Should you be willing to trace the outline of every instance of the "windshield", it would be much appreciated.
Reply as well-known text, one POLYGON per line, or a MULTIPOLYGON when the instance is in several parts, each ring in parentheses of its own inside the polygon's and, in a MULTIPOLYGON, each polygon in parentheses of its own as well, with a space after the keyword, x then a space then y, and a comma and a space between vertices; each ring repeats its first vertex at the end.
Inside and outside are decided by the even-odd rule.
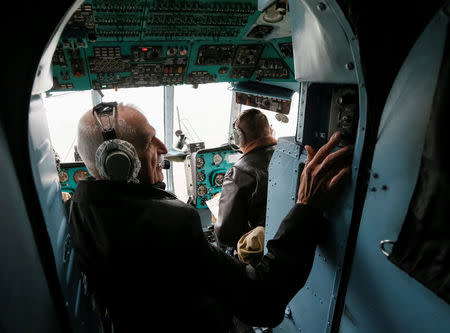
MULTIPOLYGON (((232 103, 232 91, 229 83, 213 83, 200 85, 196 88, 190 85, 174 86, 173 142, 175 146, 179 138, 174 133, 180 129, 186 137, 186 143, 204 142, 206 148, 218 147, 228 143, 232 103)), ((80 117, 93 106, 93 91, 88 91, 53 93, 44 96, 44 102, 47 112, 49 130, 53 147, 60 157, 62 163, 77 161, 74 154, 77 141, 77 127, 80 117)), ((107 102, 115 101, 133 105, 143 112, 151 125, 155 128, 158 137, 165 142, 164 123, 164 87, 145 87, 114 90, 115 89, 102 90, 102 101, 107 102)), ((298 95, 297 91, 292 98, 290 113, 281 120, 289 122, 282 122, 275 112, 260 109, 267 117, 277 139, 284 136, 295 136, 298 111, 298 95)), ((183 201, 187 201, 187 189, 184 163, 174 162, 172 165, 174 185, 174 193, 183 201)), ((250 108, 249 106, 241 106, 241 111, 250 108)))
MULTIPOLYGON (((175 86, 174 91, 174 131, 181 129, 186 136, 186 143, 204 142, 206 148, 217 147, 228 142, 228 136, 231 108, 232 92, 229 83, 213 83, 200 85, 196 89, 189 85, 175 86)), ((177 142, 178 137, 174 136, 174 142, 177 142)))

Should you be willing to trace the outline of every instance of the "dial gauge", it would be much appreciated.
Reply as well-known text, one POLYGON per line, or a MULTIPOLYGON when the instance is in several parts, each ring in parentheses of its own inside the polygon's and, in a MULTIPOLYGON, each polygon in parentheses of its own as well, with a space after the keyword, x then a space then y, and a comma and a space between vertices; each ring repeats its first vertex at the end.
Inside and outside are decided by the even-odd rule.
POLYGON ((205 160, 201 157, 196 157, 196 165, 197 169, 199 169, 203 168, 205 164, 205 160))
POLYGON ((197 192, 198 196, 203 196, 207 194, 208 190, 206 186, 205 185, 201 185, 197 188, 197 192))
POLYGON ((201 182, 205 181, 206 177, 205 173, 203 172, 198 172, 197 175, 197 182, 201 182))
POLYGON ((224 179, 224 175, 226 174, 223 173, 219 173, 214 176, 214 180, 213 181, 215 186, 218 187, 222 187, 224 179))
POLYGON ((219 154, 214 154, 213 157, 213 163, 216 165, 218 165, 222 163, 223 159, 223 157, 219 154))
POLYGON ((88 176, 88 172, 84 170, 80 169, 76 171, 73 176, 74 181, 77 183, 81 180, 86 179, 88 176))
POLYGON ((69 176, 67 172, 63 171, 59 171, 61 172, 58 172, 59 180, 60 183, 64 183, 68 181, 69 180, 69 176))

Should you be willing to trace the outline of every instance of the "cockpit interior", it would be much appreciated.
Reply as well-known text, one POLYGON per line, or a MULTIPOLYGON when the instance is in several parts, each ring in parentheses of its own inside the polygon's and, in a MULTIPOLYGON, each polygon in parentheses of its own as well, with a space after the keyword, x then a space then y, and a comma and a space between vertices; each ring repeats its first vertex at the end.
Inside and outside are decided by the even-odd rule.
POLYGON ((274 236, 283 217, 295 203, 300 176, 307 158, 305 144, 320 149, 337 130, 343 134, 340 146, 354 145, 351 175, 334 203, 324 213, 331 224, 316 252, 313 269, 304 288, 288 303, 282 323, 270 332, 444 332, 450 330, 448 226, 441 224, 447 215, 428 215, 429 211, 443 212, 447 190, 437 190, 439 181, 431 182, 427 176, 431 171, 448 183, 448 168, 441 164, 444 116, 443 111, 448 105, 450 42, 449 31, 450 1, 412 2, 321 0, 68 0, 29 4, 12 4, 22 15, 23 32, 12 35, 4 46, 9 58, 3 76, 7 93, 5 110, 1 112, 0 151, 4 159, 2 166, 0 248, 1 257, 0 298, 0 332, 105 332, 85 288, 85 281, 76 264, 69 227, 70 205, 63 202, 64 195, 73 195, 78 183, 90 175, 77 150, 77 123, 82 114, 101 102, 131 103, 141 109, 167 147, 166 189, 198 210, 206 239, 215 246, 217 241, 213 232, 218 207, 215 198, 221 191, 225 174, 242 155, 232 136, 234 122, 242 111, 256 107, 267 116, 278 143, 270 163, 266 221, 266 241, 274 236), (434 244, 416 255, 411 248, 422 249, 427 244, 434 244))

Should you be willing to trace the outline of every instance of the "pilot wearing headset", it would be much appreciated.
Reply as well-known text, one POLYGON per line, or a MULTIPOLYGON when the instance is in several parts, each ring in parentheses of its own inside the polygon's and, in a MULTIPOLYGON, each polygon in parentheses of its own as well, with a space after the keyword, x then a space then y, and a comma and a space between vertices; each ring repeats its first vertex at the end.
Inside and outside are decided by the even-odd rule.
POLYGON ((269 163, 278 141, 272 136, 272 130, 266 117, 262 112, 256 109, 250 109, 242 112, 233 125, 235 143, 241 148, 243 155, 227 172, 224 179, 219 205, 219 216, 214 225, 215 232, 220 243, 236 250, 239 239, 245 234, 259 226, 265 227, 268 175, 269 163))
POLYGON ((326 224, 319 209, 323 201, 349 171, 350 148, 346 147, 331 153, 340 140, 338 133, 315 154, 309 147, 309 160, 301 180, 297 202, 282 222, 276 236, 267 242, 267 254, 256 267, 240 262, 209 243, 203 233, 199 215, 195 208, 180 201, 172 194, 163 190, 162 159, 167 150, 143 114, 134 107, 115 103, 102 103, 82 116, 78 129, 78 144, 79 152, 93 178, 80 181, 72 198, 71 217, 71 232, 77 260, 88 281, 88 288, 107 311, 116 332, 173 332, 181 330, 200 332, 228 332, 233 315, 250 325, 271 327, 281 323, 286 305, 305 283, 311 269, 321 228, 326 224))

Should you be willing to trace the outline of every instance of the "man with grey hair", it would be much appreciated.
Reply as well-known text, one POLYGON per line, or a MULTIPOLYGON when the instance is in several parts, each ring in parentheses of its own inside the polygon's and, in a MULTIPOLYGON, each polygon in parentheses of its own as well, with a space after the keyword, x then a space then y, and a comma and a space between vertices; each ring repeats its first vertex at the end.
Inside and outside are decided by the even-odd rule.
POLYGON ((135 107, 118 104, 116 112, 110 115, 116 139, 109 139, 100 125, 94 110, 84 114, 79 123, 79 151, 94 179, 80 181, 72 199, 71 220, 73 242, 80 268, 87 276, 89 289, 104 306, 111 319, 115 332, 162 332, 183 331, 226 333, 229 329, 233 315, 251 325, 274 327, 282 321, 286 305, 305 283, 311 269, 320 229, 326 224, 318 207, 349 171, 348 163, 352 153, 349 147, 330 153, 340 140, 339 133, 317 152, 308 149, 308 160, 300 184, 297 203, 283 220, 275 237, 267 243, 267 254, 256 267, 242 263, 209 244, 202 231, 199 215, 195 208, 180 201, 172 194, 163 190, 161 184, 163 176, 159 161, 168 150, 156 136, 155 130, 135 107), (136 174, 137 181, 121 181, 105 179, 100 170, 104 167, 98 163, 99 148, 116 140, 133 145, 142 168, 136 174))
MULTIPOLYGON (((132 144, 136 150, 138 157, 141 162, 141 168, 138 177, 139 181, 145 183, 152 181, 159 183, 163 181, 163 174, 160 165, 163 155, 167 153, 166 147, 156 136, 156 131, 148 122, 145 116, 135 106, 119 104, 114 126, 117 137, 132 144)), ((98 148, 104 141, 102 133, 92 112, 86 112, 79 121, 78 130, 78 149, 79 153, 92 176, 98 179, 101 178, 95 165, 96 161, 96 153, 98 148)))

